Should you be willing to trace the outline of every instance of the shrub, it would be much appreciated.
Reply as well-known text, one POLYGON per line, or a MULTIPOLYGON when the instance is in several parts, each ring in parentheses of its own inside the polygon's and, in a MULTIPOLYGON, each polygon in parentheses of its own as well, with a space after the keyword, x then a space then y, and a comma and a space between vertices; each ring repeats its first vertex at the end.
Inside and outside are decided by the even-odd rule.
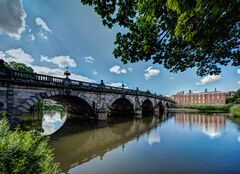
POLYGON ((0 173, 3 174, 28 174, 26 173, 33 174, 31 173, 38 174, 54 174, 58 172, 58 164, 53 162, 53 155, 52 151, 48 145, 46 137, 41 136, 38 134, 31 132, 26 132, 19 130, 10 131, 7 119, 4 118, 0 120, 0 173))
POLYGON ((235 117, 239 117, 240 119, 240 105, 235 105, 230 108, 231 115, 235 117))
POLYGON ((191 109, 195 109, 203 111, 220 111, 229 112, 231 107, 234 105, 231 104, 228 104, 224 105, 174 105, 175 108, 182 108, 191 109))

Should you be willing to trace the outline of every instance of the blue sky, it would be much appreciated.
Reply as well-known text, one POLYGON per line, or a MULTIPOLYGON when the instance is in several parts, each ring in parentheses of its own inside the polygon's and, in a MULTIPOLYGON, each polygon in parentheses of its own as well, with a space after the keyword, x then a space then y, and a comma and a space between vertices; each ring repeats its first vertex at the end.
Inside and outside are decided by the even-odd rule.
POLYGON ((115 36, 118 31, 123 31, 123 29, 117 26, 110 30, 102 25, 100 18, 94 11, 92 7, 83 6, 79 0, 18 0, 0 0, 0 59, 7 61, 13 60, 18 62, 25 63, 33 68, 37 72, 51 75, 62 76, 64 71, 64 67, 68 66, 71 73, 70 78, 100 83, 101 78, 107 84, 118 86, 124 83, 127 87, 135 89, 137 86, 142 90, 149 90, 158 94, 170 95, 177 92, 185 90, 202 91, 206 88, 210 91, 215 89, 226 91, 239 89, 240 84, 240 70, 236 67, 223 67, 223 71, 221 75, 215 76, 197 77, 195 69, 186 70, 186 72, 174 74, 165 69, 160 65, 152 64, 152 62, 140 62, 133 64, 123 65, 120 60, 114 58, 113 53, 115 36))

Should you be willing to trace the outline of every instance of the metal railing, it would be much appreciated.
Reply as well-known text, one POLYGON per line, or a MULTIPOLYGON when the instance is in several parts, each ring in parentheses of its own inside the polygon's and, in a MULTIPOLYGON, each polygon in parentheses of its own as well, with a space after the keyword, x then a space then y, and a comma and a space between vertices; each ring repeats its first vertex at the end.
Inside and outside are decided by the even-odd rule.
POLYGON ((171 102, 173 101, 168 97, 161 95, 152 94, 152 93, 148 91, 146 92, 143 91, 124 88, 109 86, 102 83, 99 84, 95 83, 86 82, 74 80, 72 80, 68 78, 63 78, 46 75, 39 74, 35 73, 31 73, 16 71, 9 71, 8 74, 8 80, 13 80, 17 82, 30 83, 35 83, 33 84, 39 83, 44 85, 49 84, 47 85, 52 85, 65 87, 78 89, 91 90, 107 92, 116 93, 127 94, 134 95, 138 95, 156 98, 171 102))

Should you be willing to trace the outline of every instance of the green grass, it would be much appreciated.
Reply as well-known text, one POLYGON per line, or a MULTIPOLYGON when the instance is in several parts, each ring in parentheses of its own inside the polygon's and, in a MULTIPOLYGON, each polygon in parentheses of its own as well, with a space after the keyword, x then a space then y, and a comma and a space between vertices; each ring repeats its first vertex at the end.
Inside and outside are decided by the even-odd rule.
POLYGON ((233 117, 237 117, 240 118, 240 105, 235 105, 230 108, 230 112, 233 117))
POLYGON ((195 109, 203 111, 219 111, 230 112, 230 108, 234 105, 232 104, 228 104, 224 105, 175 105, 172 107, 176 108, 191 109, 195 109))

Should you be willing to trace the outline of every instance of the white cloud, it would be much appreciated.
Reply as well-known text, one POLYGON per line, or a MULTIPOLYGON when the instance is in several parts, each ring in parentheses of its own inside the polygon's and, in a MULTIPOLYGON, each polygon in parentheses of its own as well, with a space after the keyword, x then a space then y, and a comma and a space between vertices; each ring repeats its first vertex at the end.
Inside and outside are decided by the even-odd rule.
POLYGON ((21 33, 25 30, 25 22, 26 14, 23 8, 22 4, 22 0, 1 0, 0 3, 0 33, 9 35, 11 37, 15 37, 18 41, 21 37, 21 33))
MULTIPOLYGON (((32 64, 34 61, 33 57, 29 54, 25 52, 20 48, 16 49, 10 49, 4 52, 5 51, 0 51, 0 59, 2 59, 7 62, 14 61, 18 63, 23 63, 33 68, 34 72, 47 75, 59 77, 63 78, 64 76, 64 69, 61 69, 61 67, 64 67, 64 65, 68 65, 74 67, 76 67, 76 65, 75 61, 68 56, 58 56, 51 58, 46 57, 42 57, 40 58, 46 60, 49 62, 55 61, 56 63, 54 64, 58 64, 60 68, 49 68, 49 67, 34 65, 32 64)), ((85 76, 82 76, 77 74, 71 73, 70 79, 88 82, 96 82, 96 81, 85 76)))
POLYGON ((48 62, 58 65, 58 67, 62 68, 67 67, 76 67, 76 63, 74 59, 73 59, 68 56, 57 56, 50 58, 46 56, 41 55, 41 59, 39 60, 48 62))
POLYGON ((47 33, 40 31, 38 34, 39 37, 45 40, 49 39, 48 38, 47 33))
POLYGON ((93 63, 95 59, 93 57, 89 56, 88 57, 84 57, 85 62, 88 63, 93 63))
POLYGON ((38 25, 39 26, 44 30, 48 32, 52 32, 52 31, 48 26, 44 20, 39 17, 38 16, 35 20, 37 26, 38 25))
POLYGON ((118 65, 116 65, 110 68, 110 72, 118 74, 123 74, 127 73, 126 69, 122 68, 118 65))
POLYGON ((29 34, 28 36, 32 42, 33 41, 35 40, 35 36, 33 34, 29 34))
MULTIPOLYGON (((34 72, 41 74, 50 75, 50 76, 54 76, 58 77, 63 78, 64 71, 63 69, 55 68, 49 68, 44 66, 40 66, 35 65, 31 66, 33 68, 34 72)), ((96 81, 85 76, 78 75, 73 73, 72 72, 69 78, 75 80, 83 81, 88 82, 92 82, 92 83, 96 81)))
POLYGON ((148 67, 145 71, 144 76, 146 80, 152 78, 150 77, 157 76, 160 72, 160 70, 159 69, 155 69, 151 67, 148 67))
POLYGON ((171 77, 170 75, 169 80, 174 80, 175 79, 172 75, 171 77))
POLYGON ((237 74, 239 74, 240 76, 240 69, 237 69, 237 74))
POLYGON ((129 67, 128 70, 129 72, 133 72, 133 68, 129 67))
POLYGON ((95 69, 93 72, 93 75, 98 75, 98 73, 95 69))
POLYGON ((70 77, 70 79, 82 81, 86 82, 95 83, 96 81, 92 79, 91 79, 88 77, 80 75, 74 74, 72 73, 70 77))
POLYGON ((196 82, 196 85, 202 85, 214 82, 220 80, 222 78, 221 75, 208 75, 206 76, 201 79, 199 80, 201 81, 196 82))
MULTIPOLYGON (((122 84, 124 83, 118 82, 113 83, 115 82, 113 82, 105 85, 115 87, 121 87, 122 89, 122 84)), ((124 84, 124 88, 128 89, 130 87, 126 84, 124 84)))
POLYGON ((3 51, 0 55, 1 59, 2 59, 7 62, 14 61, 18 63, 23 63, 29 66, 30 65, 31 65, 34 60, 31 55, 25 52, 20 48, 16 49, 10 49, 4 52, 6 53, 3 53, 3 51))

